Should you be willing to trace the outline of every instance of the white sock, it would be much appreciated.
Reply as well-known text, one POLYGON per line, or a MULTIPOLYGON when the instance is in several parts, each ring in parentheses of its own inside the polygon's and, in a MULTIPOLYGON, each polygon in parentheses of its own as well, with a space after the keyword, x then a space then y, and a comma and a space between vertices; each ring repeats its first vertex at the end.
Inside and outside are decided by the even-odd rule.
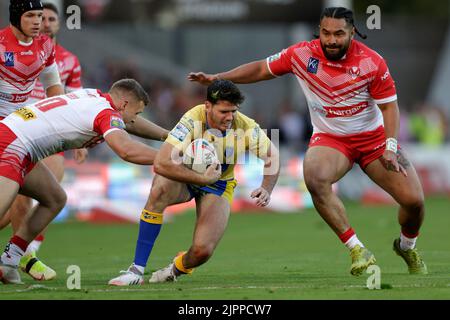
POLYGON ((14 266, 18 266, 21 258, 23 256, 24 252, 21 248, 16 245, 12 243, 8 243, 8 244, 5 249, 5 250, 1 256, 1 262, 6 265, 14 266))
POLYGON ((30 254, 38 251, 39 250, 42 243, 42 241, 33 240, 28 246, 26 251, 25 254, 30 254))
POLYGON ((414 249, 416 243, 417 237, 413 238, 409 238, 403 235, 403 233, 401 233, 400 236, 400 246, 401 250, 405 251, 409 249, 414 249))
POLYGON ((143 275, 145 270, 145 267, 137 265, 133 263, 132 267, 133 266, 137 271, 139 271, 141 275, 143 275))
POLYGON ((355 233, 346 243, 345 241, 345 246, 349 249, 351 250, 352 249, 357 245, 359 245, 361 248, 364 247, 364 246, 357 237, 355 233))

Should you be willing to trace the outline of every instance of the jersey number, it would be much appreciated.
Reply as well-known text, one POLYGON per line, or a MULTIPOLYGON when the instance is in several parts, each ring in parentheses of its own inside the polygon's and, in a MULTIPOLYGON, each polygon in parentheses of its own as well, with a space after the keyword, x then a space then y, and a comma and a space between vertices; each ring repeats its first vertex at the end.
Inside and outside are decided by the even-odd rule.
POLYGON ((67 105, 68 103, 67 101, 60 97, 53 97, 55 98, 50 98, 43 101, 35 104, 36 107, 43 112, 46 112, 52 109, 67 105))

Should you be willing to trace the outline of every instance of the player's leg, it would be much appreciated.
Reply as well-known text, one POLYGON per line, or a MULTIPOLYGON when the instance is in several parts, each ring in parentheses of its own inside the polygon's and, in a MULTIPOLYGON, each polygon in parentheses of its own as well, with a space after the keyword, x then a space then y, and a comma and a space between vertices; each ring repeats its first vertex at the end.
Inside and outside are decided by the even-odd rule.
POLYGON ((124 286, 131 285, 138 285, 143 283, 143 274, 156 239, 158 237, 163 221, 163 212, 168 206, 189 201, 191 196, 185 184, 171 180, 159 175, 155 175, 149 197, 145 206, 141 214, 138 236, 133 263, 121 276, 114 278, 109 281, 110 285, 124 286))
POLYGON ((359 240, 349 223, 343 203, 332 190, 332 184, 341 179, 351 169, 351 163, 346 155, 334 148, 323 146, 315 146, 309 148, 304 159, 304 177, 306 185, 312 197, 315 208, 326 222, 333 230, 350 251, 352 262, 350 271, 352 275, 360 275, 371 264, 375 263, 375 258, 364 246, 359 240))
POLYGON ((414 168, 407 158, 404 150, 398 150, 398 162, 407 170, 407 177, 399 173, 386 170, 379 160, 374 161, 367 165, 364 170, 369 177, 376 183, 393 197, 400 206, 398 216, 398 220, 401 227, 400 239, 394 241, 394 251, 403 258, 407 264, 410 273, 426 274, 427 270, 426 266, 415 248, 415 244, 424 218, 425 211, 423 190, 420 181, 414 168))
MULTIPOLYGON (((4 215, 14 200, 19 190, 19 183, 4 176, 0 176, 0 216, 4 215)), ((0 259, 0 281, 4 283, 10 283, 14 284, 21 283, 20 276, 14 266, 8 266, 6 261, 4 262, 0 259)))
POLYGON ((194 268, 204 263, 210 258, 223 235, 227 225, 236 181, 228 181, 224 191, 222 192, 218 190, 212 194, 210 191, 201 191, 196 198, 197 216, 192 245, 187 252, 180 252, 168 266, 153 273, 149 281, 150 283, 154 283, 172 281, 176 281, 177 277, 184 274, 189 274, 193 272, 194 268))
MULTIPOLYGON (((37 163, 35 167, 25 178, 23 186, 19 190, 20 193, 38 200, 38 205, 26 215, 18 231, 14 234, 1 257, 1 263, 12 266, 17 267, 28 245, 54 218, 60 210, 64 207, 66 200, 66 194, 47 167, 41 163, 37 163)), ((55 277, 51 274, 42 276, 46 277, 55 277)))
MULTIPOLYGON (((64 158, 63 153, 60 154, 56 154, 48 157, 42 160, 42 161, 47 167, 50 171, 55 177, 60 184, 64 176, 64 158)), ((26 253, 32 256, 38 251, 44 239, 47 228, 45 228, 29 245, 27 249, 26 253)), ((13 228, 14 230, 18 229, 13 228)), ((30 201, 32 200, 28 198, 30 201)))

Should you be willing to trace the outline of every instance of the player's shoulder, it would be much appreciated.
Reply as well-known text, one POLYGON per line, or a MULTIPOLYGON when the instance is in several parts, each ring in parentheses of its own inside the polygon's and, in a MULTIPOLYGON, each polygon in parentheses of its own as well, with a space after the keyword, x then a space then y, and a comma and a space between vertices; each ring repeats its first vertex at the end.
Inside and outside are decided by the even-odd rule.
POLYGON ((353 42, 353 47, 354 45, 353 51, 355 55, 361 58, 371 58, 376 64, 384 59, 377 51, 371 48, 365 44, 357 40, 352 40, 353 42))
POLYGON ((54 50, 55 47, 52 39, 46 35, 44 34, 40 34, 33 39, 34 42, 37 43, 38 47, 43 49, 46 50, 54 50))
POLYGON ((206 108, 205 104, 202 104, 195 106, 188 110, 183 116, 183 118, 188 118, 197 121, 201 121, 205 119, 205 116, 206 108))
POLYGON ((241 112, 237 111, 236 113, 235 120, 234 119, 235 123, 236 129, 243 129, 245 130, 253 128, 259 125, 258 124, 253 118, 252 118, 246 115, 241 112))

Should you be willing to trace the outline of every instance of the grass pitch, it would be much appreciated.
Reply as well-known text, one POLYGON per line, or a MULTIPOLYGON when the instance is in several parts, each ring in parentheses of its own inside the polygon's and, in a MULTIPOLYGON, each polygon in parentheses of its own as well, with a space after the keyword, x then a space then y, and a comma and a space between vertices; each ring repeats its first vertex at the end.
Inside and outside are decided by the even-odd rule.
MULTIPOLYGON (((271 299, 450 299, 450 215, 448 198, 427 199, 427 215, 417 244, 430 272, 427 276, 409 276, 405 263, 392 251, 392 243, 399 233, 396 208, 391 206, 365 207, 352 203, 346 203, 350 220, 360 239, 374 254, 381 271, 381 290, 368 290, 366 284, 369 273, 355 278, 349 274, 350 260, 349 252, 313 209, 296 214, 235 214, 231 216, 228 228, 213 257, 190 276, 183 276, 178 282, 153 285, 148 284, 149 273, 167 265, 178 251, 187 249, 191 241, 194 218, 194 212, 175 217, 175 221, 164 225, 149 261, 144 285, 125 288, 107 286, 108 279, 116 276, 132 262, 139 225, 96 225, 73 222, 51 225, 39 257, 57 271, 58 278, 49 282, 36 282, 27 275, 22 274, 23 285, 0 285, 0 299, 182 299, 271 299), (66 283, 69 276, 66 272, 68 265, 78 265, 81 270, 81 290, 67 290, 66 283)), ((1 246, 5 244, 11 234, 9 228, 0 233, 1 246)))

